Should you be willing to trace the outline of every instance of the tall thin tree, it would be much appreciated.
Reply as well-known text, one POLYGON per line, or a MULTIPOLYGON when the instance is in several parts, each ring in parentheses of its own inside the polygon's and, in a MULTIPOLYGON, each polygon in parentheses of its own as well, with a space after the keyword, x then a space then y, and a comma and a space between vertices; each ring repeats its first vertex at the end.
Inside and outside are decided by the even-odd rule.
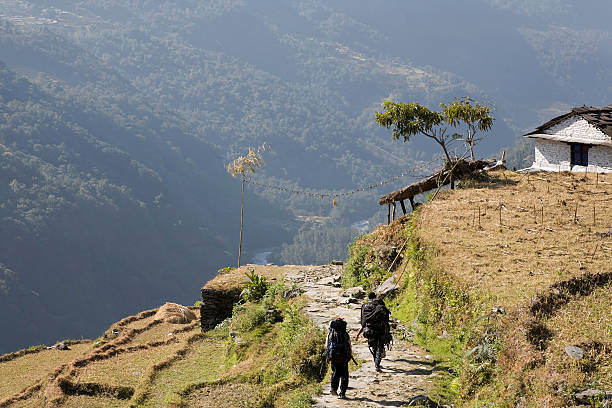
POLYGON ((256 173, 256 170, 265 164, 262 154, 266 149, 267 144, 265 143, 255 149, 250 147, 247 156, 240 156, 227 164, 226 169, 234 178, 240 176, 242 185, 241 194, 241 210, 240 233, 238 259, 238 268, 241 264, 242 241, 244 225, 244 213, 245 191, 245 184, 247 179, 247 175, 256 173))

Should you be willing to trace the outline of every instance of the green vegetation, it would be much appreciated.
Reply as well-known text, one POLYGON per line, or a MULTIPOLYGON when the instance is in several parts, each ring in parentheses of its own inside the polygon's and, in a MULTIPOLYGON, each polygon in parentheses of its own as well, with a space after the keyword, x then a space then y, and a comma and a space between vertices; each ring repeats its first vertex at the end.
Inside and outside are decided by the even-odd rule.
POLYGON ((217 334, 227 338, 230 343, 227 364, 238 367, 234 381, 258 386, 254 398, 248 398, 250 406, 300 407, 308 401, 310 393, 316 388, 324 375, 325 361, 323 355, 325 333, 311 322, 301 311, 300 299, 290 301, 282 297, 282 292, 286 289, 280 284, 268 285, 263 297, 256 301, 250 300, 245 303, 236 305, 231 319, 216 329, 217 334))
POLYGON ((281 252, 275 257, 280 264, 311 265, 326 264, 334 260, 344 260, 346 256, 347 247, 355 237, 354 231, 339 219, 334 218, 320 223, 314 223, 310 225, 304 225, 293 238, 293 242, 287 244, 283 244, 281 252))
POLYGON ((248 279, 245 289, 241 292, 241 296, 246 302, 251 301, 252 302, 260 300, 267 292, 269 288, 269 285, 264 275, 256 275, 253 269, 248 272, 245 272, 245 274, 248 279))
POLYGON ((383 103, 384 112, 376 114, 376 120, 380 126, 388 128, 393 127, 393 140, 402 137, 405 141, 409 141, 411 136, 421 134, 433 140, 440 145, 445 155, 447 162, 452 162, 449 150, 454 140, 463 139, 470 153, 472 161, 474 158, 473 146, 480 140, 475 138, 477 131, 487 131, 491 129, 494 120, 490 113, 490 108, 484 104, 475 103, 471 98, 456 99, 448 104, 440 103, 441 112, 433 111, 424 106, 417 103, 405 103, 387 102, 383 103), (449 128, 456 128, 463 125, 467 128, 464 135, 449 132, 449 128))
MULTIPOLYGON (((349 246, 348 257, 341 283, 344 287, 361 286, 365 288, 375 289, 379 285, 393 273, 401 263, 404 256, 403 251, 409 243, 409 236, 402 229, 403 224, 398 223, 387 229, 380 227, 372 233, 359 237, 349 246)), ((403 218, 404 222, 409 218, 403 218)))
POLYGON ((343 278, 343 284, 349 286, 358 284, 374 288, 385 278, 394 272, 400 279, 401 290, 399 294, 388 303, 392 309, 392 315, 410 327, 416 327, 415 342, 428 349, 434 356, 439 365, 444 368, 432 397, 443 402, 453 401, 469 392, 475 381, 485 382, 490 380, 498 349, 493 346, 495 353, 487 342, 489 338, 484 332, 488 329, 481 318, 483 306, 470 295, 446 273, 438 269, 434 263, 435 249, 422 242, 416 230, 418 212, 398 220, 395 226, 381 227, 368 236, 361 237, 351 247, 350 256, 343 278), (374 244, 383 235, 392 235, 396 242, 404 242, 401 260, 388 272, 373 260, 377 259, 374 244), (465 354, 470 347, 473 352, 465 354), (394 231, 384 231, 393 227, 394 231))
POLYGON ((386 301, 395 317, 414 330, 415 341, 433 354, 441 371, 433 397, 442 403, 452 403, 462 407, 511 407, 522 401, 529 406, 567 406, 575 401, 574 393, 589 388, 608 390, 612 383, 608 346, 612 338, 609 289, 612 274, 606 272, 608 255, 591 250, 609 238, 608 206, 596 207, 598 212, 574 223, 572 209, 566 204, 581 199, 581 205, 590 208, 609 193, 609 186, 597 184, 597 178, 571 174, 538 174, 534 180, 515 173, 504 171, 467 180, 460 190, 440 192, 438 199, 421 206, 415 214, 403 217, 357 240, 353 246, 344 279, 351 282, 367 282, 367 260, 373 259, 380 245, 396 245, 407 239, 400 264, 391 269, 401 288, 397 296, 386 301), (565 347, 575 344, 585 352, 579 362, 569 357, 565 347), (543 222, 540 214, 527 209, 551 208, 543 222), (567 241, 560 242, 555 231, 565 231, 567 241), (498 202, 504 202, 504 210, 500 224, 498 202), (494 195, 497 202, 489 203, 494 195))

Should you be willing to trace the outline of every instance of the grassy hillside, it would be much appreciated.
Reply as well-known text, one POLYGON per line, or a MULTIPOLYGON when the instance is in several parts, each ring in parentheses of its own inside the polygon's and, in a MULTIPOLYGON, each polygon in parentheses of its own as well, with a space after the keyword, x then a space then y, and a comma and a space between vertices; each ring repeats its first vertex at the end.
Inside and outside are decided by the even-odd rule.
MULTIPOLYGON (((462 181, 458 190, 441 192, 415 212, 360 238, 352 245, 344 279, 345 286, 360 284, 374 288, 391 273, 400 284, 400 292, 387 300, 394 316, 415 332, 415 340, 436 356, 440 375, 432 399, 467 407, 543 406, 560 407, 577 402, 575 393, 590 388, 609 391, 612 387, 612 314, 612 272, 610 268, 612 245, 612 179, 609 175, 545 174, 518 174, 504 170, 462 181), (566 353, 566 346, 581 347, 585 355, 576 361, 566 353), (399 256, 388 250, 394 246, 399 256)), ((155 309, 116 322, 98 340, 69 342, 70 352, 36 347, 1 357, 0 374, 3 379, 0 406, 38 406, 43 398, 62 406, 204 406, 227 407, 239 400, 248 406, 308 407, 311 395, 319 392, 321 378, 319 353, 324 337, 301 313, 301 299, 284 299, 281 278, 290 268, 284 267, 256 267, 255 273, 265 275, 270 284, 264 296, 234 307, 232 317, 210 332, 201 333, 197 319, 181 325, 154 320, 155 309)), ((249 268, 221 272, 207 288, 230 291, 248 284, 244 274, 249 268)))
MULTIPOLYGON (((175 324, 162 319, 158 308, 125 318, 114 324, 97 340, 66 341, 70 351, 38 346, 0 357, 0 407, 35 407, 44 403, 64 407, 116 407, 123 406, 160 407, 198 406, 207 407, 308 407, 311 394, 317 392, 319 382, 324 374, 320 352, 324 342, 324 334, 300 312, 301 299, 286 299, 281 294, 286 288, 279 282, 286 271, 281 266, 255 269, 268 279, 267 289, 261 298, 253 298, 234 307, 232 317, 205 334, 200 331, 198 307, 190 307, 195 319, 175 324)), ((244 274, 248 268, 225 272, 206 287, 229 291, 245 287, 247 279, 244 274)))
POLYGON ((522 175, 505 171, 462 182, 456 191, 443 191, 411 217, 404 217, 361 238, 353 245, 345 279, 349 283, 375 284, 386 277, 392 260, 383 250, 390 245, 404 249, 400 261, 392 269, 403 290, 393 299, 395 316, 417 329, 417 341, 431 350, 448 369, 448 374, 438 384, 438 399, 468 407, 486 406, 513 407, 518 403, 528 406, 563 406, 576 402, 575 393, 587 389, 610 390, 612 386, 612 290, 612 208, 609 197, 612 192, 612 179, 609 175, 541 174, 522 175), (566 346, 579 346, 585 356, 576 361, 565 352, 566 346))

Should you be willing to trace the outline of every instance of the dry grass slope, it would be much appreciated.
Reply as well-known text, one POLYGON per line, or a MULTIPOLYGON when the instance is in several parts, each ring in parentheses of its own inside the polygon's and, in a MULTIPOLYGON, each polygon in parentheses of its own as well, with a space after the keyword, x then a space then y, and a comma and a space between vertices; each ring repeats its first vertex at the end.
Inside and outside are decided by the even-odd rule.
POLYGON ((501 306, 507 313, 502 326, 504 330, 504 347, 500 361, 501 375, 495 389, 484 390, 473 398, 486 397, 500 402, 521 400, 529 406, 562 406, 571 402, 575 391, 589 387, 612 390, 612 197, 612 177, 608 175, 557 173, 519 174, 503 170, 481 178, 464 181, 463 188, 452 191, 445 191, 421 209, 418 226, 421 237, 436 248, 436 264, 472 293, 485 294, 489 307, 501 306), (585 358, 579 361, 572 360, 563 350, 572 344, 585 349, 585 358))

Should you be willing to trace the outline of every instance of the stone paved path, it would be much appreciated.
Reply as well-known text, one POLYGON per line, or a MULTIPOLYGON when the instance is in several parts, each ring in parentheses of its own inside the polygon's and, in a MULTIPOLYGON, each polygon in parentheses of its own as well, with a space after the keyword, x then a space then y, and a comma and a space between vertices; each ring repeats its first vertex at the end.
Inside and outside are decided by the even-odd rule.
POLYGON ((343 266, 318 266, 296 267, 295 273, 287 274, 286 279, 301 288, 312 301, 304 309, 316 324, 326 329, 330 320, 339 316, 346 320, 353 345, 353 352, 356 359, 366 361, 358 370, 350 372, 349 387, 346 401, 330 395, 329 383, 323 386, 323 394, 315 399, 314 407, 394 407, 407 406, 415 397, 426 395, 426 390, 437 374, 434 369, 432 357, 419 347, 394 335, 395 343, 392 349, 383 360, 381 374, 375 371, 373 361, 365 340, 361 335, 356 343, 354 339, 360 327, 360 311, 361 303, 349 303, 349 297, 343 297, 339 282, 343 266))

